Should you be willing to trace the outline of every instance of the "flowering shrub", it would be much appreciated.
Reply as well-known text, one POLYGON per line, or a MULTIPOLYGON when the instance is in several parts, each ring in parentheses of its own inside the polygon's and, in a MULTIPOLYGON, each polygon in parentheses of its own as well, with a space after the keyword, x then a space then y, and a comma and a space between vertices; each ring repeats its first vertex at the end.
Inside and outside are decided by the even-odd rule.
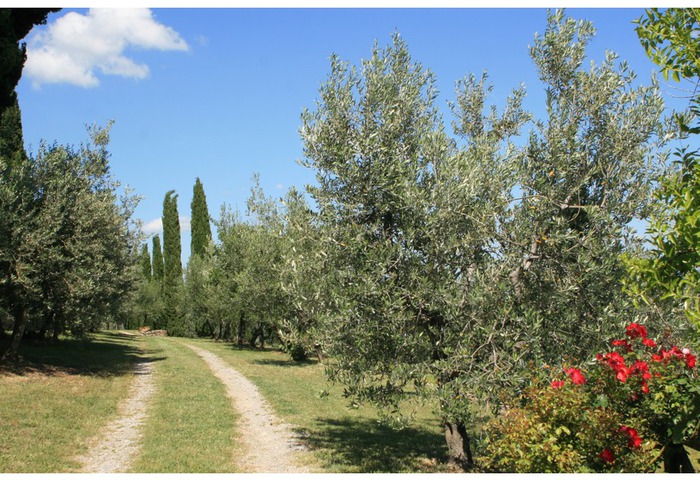
POLYGON ((597 354, 584 371, 577 368, 567 368, 547 386, 539 385, 524 392, 521 407, 512 408, 487 424, 484 455, 478 459, 488 469, 517 472, 651 472, 656 470, 663 456, 663 450, 670 445, 678 446, 696 433, 700 422, 700 388, 695 356, 689 349, 671 345, 661 345, 651 338, 643 325, 632 323, 627 328, 625 338, 612 341, 612 351, 597 354))

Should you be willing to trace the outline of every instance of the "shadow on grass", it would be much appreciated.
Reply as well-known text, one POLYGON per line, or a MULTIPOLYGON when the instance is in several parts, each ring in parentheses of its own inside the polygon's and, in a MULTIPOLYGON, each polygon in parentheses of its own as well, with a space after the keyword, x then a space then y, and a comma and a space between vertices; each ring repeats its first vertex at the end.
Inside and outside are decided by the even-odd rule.
POLYGON ((279 367, 301 367, 313 365, 317 365, 319 363, 314 360, 310 360, 296 361, 289 359, 256 359, 252 363, 260 365, 272 366, 279 367))
MULTIPOLYGON (((137 362, 153 362, 163 360, 163 356, 157 356, 158 351, 152 350, 143 351, 138 348, 135 337, 116 332, 105 332, 99 336, 84 339, 64 338, 55 343, 22 342, 19 349, 20 360, 0 362, 0 374, 11 374, 18 375, 37 374, 49 376, 76 375, 107 376, 118 376, 132 373, 137 362)), ((9 343, 9 339, 3 338, 0 342, 0 351, 4 351, 9 343)))
POLYGON ((398 430, 371 420, 355 420, 347 418, 342 420, 332 419, 317 419, 321 426, 317 432, 300 432, 310 450, 321 449, 329 451, 328 466, 341 466, 353 471, 366 472, 413 472, 421 470, 420 459, 434 459, 441 464, 447 457, 444 436, 416 427, 409 427, 398 430))

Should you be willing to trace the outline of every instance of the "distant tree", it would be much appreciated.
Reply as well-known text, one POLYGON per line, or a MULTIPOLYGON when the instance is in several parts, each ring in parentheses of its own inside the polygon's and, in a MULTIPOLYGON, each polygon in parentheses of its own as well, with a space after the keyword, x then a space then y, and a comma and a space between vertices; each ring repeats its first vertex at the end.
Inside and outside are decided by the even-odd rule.
POLYGON ((216 223, 219 241, 215 253, 215 264, 212 272, 211 293, 209 297, 212 315, 212 323, 214 327, 214 338, 218 340, 232 340, 242 347, 250 333, 250 325, 245 306, 240 302, 239 287, 240 276, 245 267, 244 254, 247 226, 240 219, 238 213, 226 205, 222 205, 219 219, 216 223))
POLYGON ((144 279, 150 282, 153 276, 152 272, 151 259, 149 252, 147 244, 143 244, 141 250, 140 257, 141 271, 144 279))
POLYGON ((259 175, 254 174, 250 197, 247 201, 248 223, 240 226, 237 230, 240 243, 240 263, 236 278, 237 290, 237 301, 250 329, 248 339, 250 346, 264 346, 265 342, 276 336, 280 320, 285 307, 276 266, 280 261, 280 232, 283 226, 278 204, 273 198, 266 196, 259 183, 259 175))
POLYGON ((158 235, 154 235, 152 239, 152 263, 153 279, 158 282, 162 283, 164 276, 164 268, 163 257, 160 238, 158 235))
POLYGON ((182 290, 183 284, 181 256, 181 241, 179 215, 177 205, 177 194, 172 190, 166 193, 163 204, 163 245, 164 275, 163 280, 164 322, 169 334, 176 336, 188 336, 192 334, 183 323, 182 300, 182 290))
POLYGON ((182 280, 181 245, 181 241, 179 217, 177 206, 177 195, 173 190, 166 193, 163 204, 163 247, 164 269, 164 280, 167 285, 172 285, 179 284, 182 280))
POLYGON ((203 186, 198 177, 193 189, 193 198, 191 204, 191 255, 205 255, 207 251, 212 238, 210 223, 210 218, 207 206, 206 198, 203 186))

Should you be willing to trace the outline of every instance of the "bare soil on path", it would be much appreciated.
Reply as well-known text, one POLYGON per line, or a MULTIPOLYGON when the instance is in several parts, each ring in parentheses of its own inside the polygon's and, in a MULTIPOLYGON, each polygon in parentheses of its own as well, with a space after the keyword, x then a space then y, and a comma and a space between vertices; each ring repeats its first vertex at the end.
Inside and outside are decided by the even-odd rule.
POLYGON ((304 450, 303 446, 293 432, 291 426, 283 423, 274 415, 273 410, 254 384, 215 354, 192 345, 185 344, 205 360, 216 377, 223 383, 235 409, 241 414, 241 420, 238 426, 239 438, 244 447, 237 465, 245 472, 258 473, 307 473, 309 469, 300 465, 295 451, 304 450))
POLYGON ((82 465, 81 472, 88 473, 122 473, 128 470, 132 460, 137 456, 142 435, 141 428, 146 417, 146 411, 145 406, 155 391, 155 383, 152 375, 153 365, 146 359, 142 359, 137 364, 134 371, 135 377, 127 397, 118 407, 119 416, 105 427, 100 434, 91 441, 92 446, 86 454, 78 458, 82 465))

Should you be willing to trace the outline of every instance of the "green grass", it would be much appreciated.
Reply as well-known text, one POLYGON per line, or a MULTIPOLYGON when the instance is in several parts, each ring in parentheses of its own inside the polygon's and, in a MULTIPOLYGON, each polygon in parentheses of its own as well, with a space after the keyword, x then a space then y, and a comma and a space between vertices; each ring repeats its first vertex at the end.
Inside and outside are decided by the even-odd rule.
MULTIPOLYGON (((91 342, 65 338, 55 345, 22 344, 20 348, 21 363, 0 364, 0 473, 27 473, 68 472, 80 467, 74 458, 87 450, 87 441, 117 414, 117 404, 127 395, 134 363, 139 357, 139 339, 114 333, 95 335, 91 342)), ((6 344, 1 344, 0 349, 4 350, 6 344)))
POLYGON ((368 406, 350 410, 348 400, 342 396, 342 387, 327 384, 322 365, 315 362, 298 363, 290 361, 286 355, 276 351, 263 351, 240 349, 229 344, 198 339, 184 341, 209 350, 217 354, 258 386, 261 392, 273 407, 277 415, 286 421, 295 425, 310 449, 303 459, 314 468, 333 473, 356 472, 433 472, 445 469, 446 450, 443 432, 431 408, 425 407, 418 411, 413 425, 399 431, 379 423, 376 411, 368 406))
POLYGON ((188 348, 172 338, 144 337, 150 354, 163 359, 155 364, 154 372, 157 388, 155 398, 148 411, 141 453, 132 466, 131 472, 196 473, 213 473, 236 472, 235 461, 235 425, 237 417, 221 383, 215 378, 204 361, 188 348))

